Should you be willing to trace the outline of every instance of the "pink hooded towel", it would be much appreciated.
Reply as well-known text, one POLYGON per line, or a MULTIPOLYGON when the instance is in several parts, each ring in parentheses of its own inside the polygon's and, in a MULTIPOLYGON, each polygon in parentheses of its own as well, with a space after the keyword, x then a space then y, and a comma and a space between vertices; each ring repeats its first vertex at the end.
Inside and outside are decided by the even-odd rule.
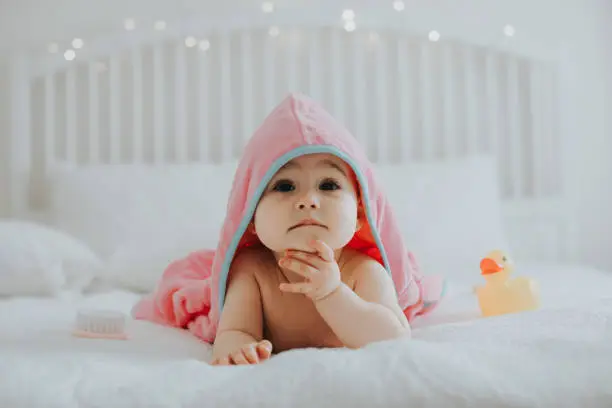
POLYGON ((299 156, 316 153, 327 153, 335 155, 352 167, 359 184, 368 224, 358 231, 348 245, 379 261, 391 275, 397 292, 400 305, 409 321, 432 310, 442 299, 444 288, 443 279, 421 275, 413 256, 407 249, 396 223, 393 211, 377 181, 371 165, 363 149, 348 131, 315 101, 301 94, 292 94, 273 110, 247 144, 235 176, 217 248, 201 250, 171 264, 165 270, 155 291, 138 302, 132 311, 134 318, 189 330, 196 336, 210 343, 214 342, 216 331, 223 307, 227 280, 232 261, 239 250, 256 243, 257 238, 248 232, 247 227, 253 216, 261 195, 271 179, 284 164, 299 156))

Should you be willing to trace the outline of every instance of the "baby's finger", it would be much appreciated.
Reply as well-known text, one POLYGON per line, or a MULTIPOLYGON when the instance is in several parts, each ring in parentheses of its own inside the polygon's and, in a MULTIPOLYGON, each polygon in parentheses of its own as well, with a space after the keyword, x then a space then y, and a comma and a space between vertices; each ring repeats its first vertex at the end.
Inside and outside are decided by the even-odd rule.
POLYGON ((249 363, 244 355, 242 350, 239 350, 231 355, 232 360, 234 364, 239 365, 248 365, 249 363))
POLYGON ((272 345, 269 341, 265 340, 264 340, 257 344, 257 351, 261 359, 268 359, 270 356, 272 352, 272 345))
POLYGON ((301 282, 303 283, 296 283, 290 284, 286 283, 282 283, 279 285, 279 289, 283 292, 294 293, 300 293, 304 294, 308 293, 312 290, 312 286, 310 283, 306 282, 301 282))
POLYGON ((319 272, 317 269, 306 263, 293 257, 285 257, 280 260, 280 265, 308 279, 311 278, 319 272))
POLYGON ((216 360, 215 361, 213 365, 226 366, 232 365, 230 361, 229 356, 225 356, 216 360))
POLYGON ((259 359, 257 351, 255 349, 255 345, 251 344, 252 345, 245 346, 242 351, 247 363, 251 364, 255 364, 259 363, 259 359))
POLYGON ((332 262, 335 258, 333 250, 325 243, 323 241, 319 240, 313 240, 310 244, 311 247, 317 251, 320 257, 324 260, 328 262, 332 262))

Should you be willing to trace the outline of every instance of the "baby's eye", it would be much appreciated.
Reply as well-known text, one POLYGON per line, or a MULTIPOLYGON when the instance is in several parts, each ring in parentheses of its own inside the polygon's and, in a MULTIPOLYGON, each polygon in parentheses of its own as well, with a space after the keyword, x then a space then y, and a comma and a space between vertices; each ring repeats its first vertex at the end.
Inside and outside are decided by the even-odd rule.
POLYGON ((273 187, 273 191, 284 192, 289 192, 294 191, 295 187, 294 183, 289 180, 279 180, 279 181, 275 183, 273 187))
POLYGON ((320 183, 319 187, 321 190, 328 191, 333 191, 339 189, 340 189, 340 184, 333 180, 325 180, 320 183))

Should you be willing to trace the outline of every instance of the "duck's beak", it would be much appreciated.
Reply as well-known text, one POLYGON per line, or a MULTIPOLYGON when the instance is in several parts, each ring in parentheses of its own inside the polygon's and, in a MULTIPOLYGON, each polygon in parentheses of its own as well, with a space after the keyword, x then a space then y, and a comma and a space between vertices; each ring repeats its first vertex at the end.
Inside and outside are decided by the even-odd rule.
POLYGON ((494 260, 490 258, 483 258, 480 264, 481 274, 486 275, 491 274, 499 272, 503 270, 503 267, 500 265, 494 260))

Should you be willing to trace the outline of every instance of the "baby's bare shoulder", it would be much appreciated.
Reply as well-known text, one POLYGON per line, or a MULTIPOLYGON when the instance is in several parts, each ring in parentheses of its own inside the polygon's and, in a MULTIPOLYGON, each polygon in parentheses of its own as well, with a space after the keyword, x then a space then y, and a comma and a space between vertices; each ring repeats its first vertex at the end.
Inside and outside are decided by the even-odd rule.
POLYGON ((263 260, 270 255, 268 250, 266 248, 259 245, 244 248, 238 251, 234 259, 234 263, 253 262, 259 262, 263 260))
POLYGON ((355 284, 361 277, 365 273, 377 273, 384 272, 384 269, 380 263, 371 257, 353 249, 345 249, 344 260, 340 266, 341 273, 345 282, 355 284))
POLYGON ((359 251, 355 250, 351 248, 347 248, 343 254, 344 260, 342 267, 343 271, 346 268, 347 272, 352 271, 356 269, 368 268, 370 267, 375 268, 382 267, 378 261, 367 255, 359 251))

